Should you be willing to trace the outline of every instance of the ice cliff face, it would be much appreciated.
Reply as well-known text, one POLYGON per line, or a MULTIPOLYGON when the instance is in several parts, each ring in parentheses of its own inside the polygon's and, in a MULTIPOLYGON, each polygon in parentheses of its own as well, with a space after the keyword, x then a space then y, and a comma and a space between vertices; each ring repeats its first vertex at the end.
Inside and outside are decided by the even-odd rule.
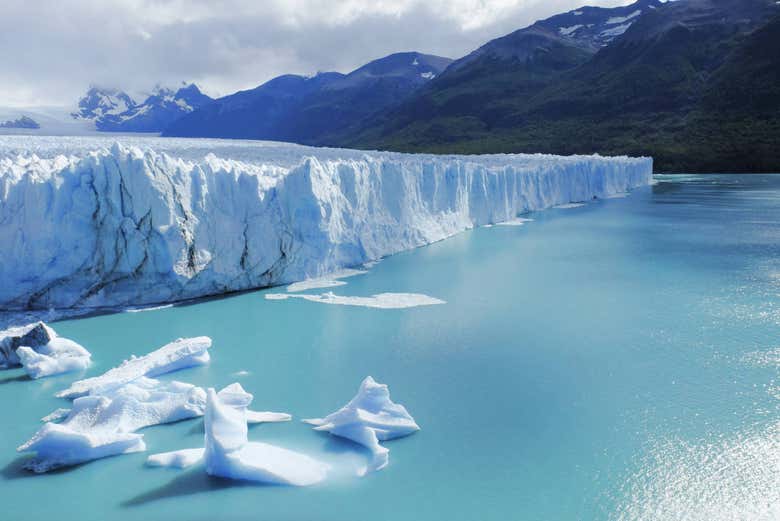
POLYGON ((258 143, 233 147, 222 142, 149 140, 138 146, 108 145, 108 141, 73 142, 73 147, 29 137, 27 141, 0 142, 0 309, 11 310, 114 306, 160 303, 296 281, 434 242, 475 226, 511 220, 521 213, 625 191, 651 182, 652 160, 645 158, 560 157, 537 155, 443 156, 368 153, 258 143), (190 150, 199 146, 215 152, 204 157, 190 150))

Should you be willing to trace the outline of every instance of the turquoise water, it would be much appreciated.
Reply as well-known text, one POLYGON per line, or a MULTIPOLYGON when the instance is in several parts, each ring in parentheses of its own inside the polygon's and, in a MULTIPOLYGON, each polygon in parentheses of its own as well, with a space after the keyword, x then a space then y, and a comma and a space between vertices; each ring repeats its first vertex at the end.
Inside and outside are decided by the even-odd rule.
POLYGON ((184 471, 144 468, 147 454, 203 445, 200 419, 144 430, 150 452, 116 457, 41 476, 27 474, 14 448, 35 433, 39 418, 68 403, 52 396, 77 376, 28 381, 17 370, 0 372, 0 502, 2 519, 157 520, 446 520, 703 519, 776 519, 780 505, 780 176, 671 176, 626 198, 537 213, 526 226, 482 228, 384 261, 333 292, 350 296, 386 292, 418 292, 445 300, 446 305, 390 310, 325 305, 301 300, 269 301, 261 291, 182 307, 65 321, 55 324, 57 331, 91 349, 95 362, 88 374, 99 374, 133 353, 142 354, 180 336, 210 335, 214 341, 211 366, 176 373, 172 378, 218 388, 237 380, 255 396, 254 409, 291 412, 296 421, 252 427, 249 436, 335 460, 364 458, 359 447, 314 433, 297 419, 325 415, 349 400, 366 374, 389 385, 393 399, 405 405, 423 429, 413 436, 389 443, 390 466, 363 479, 341 478, 307 489, 240 484, 206 477, 200 468, 184 471))

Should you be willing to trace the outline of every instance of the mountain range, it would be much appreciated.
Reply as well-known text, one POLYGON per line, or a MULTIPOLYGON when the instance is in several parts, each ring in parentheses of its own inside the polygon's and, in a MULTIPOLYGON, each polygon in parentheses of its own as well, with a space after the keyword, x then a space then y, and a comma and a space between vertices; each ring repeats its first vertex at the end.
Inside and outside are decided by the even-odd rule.
POLYGON ((74 119, 93 120, 97 130, 119 132, 161 132, 176 120, 213 101, 213 99, 202 93, 195 84, 188 84, 176 90, 157 86, 150 95, 141 103, 136 103, 132 97, 119 89, 91 87, 78 104, 78 111, 71 114, 74 119))
POLYGON ((648 155, 654 157, 656 170, 699 172, 780 171, 780 5, 773 0, 683 0, 663 3, 653 0, 641 0, 617 13, 609 9, 582 9, 551 18, 491 42, 451 66, 435 80, 398 106, 335 144, 363 148, 450 153, 527 152, 648 155), (586 13, 605 24, 619 17, 627 20, 616 25, 624 32, 605 43, 594 39, 594 32, 585 33, 568 24, 586 13))
POLYGON ((415 152, 456 153, 540 152, 560 154, 651 155, 658 171, 780 171, 780 2, 773 0, 639 0, 630 5, 612 8, 583 7, 548 18, 489 42, 458 60, 412 52, 394 54, 369 63, 348 74, 325 72, 313 76, 283 75, 250 90, 212 100, 192 85, 178 91, 158 92, 139 105, 123 92, 92 89, 81 101, 78 116, 94 119, 99 130, 161 131, 164 136, 240 138, 288 141, 306 144, 415 152))
POLYGON ((285 75, 273 79, 254 89, 224 97, 176 121, 162 133, 167 136, 245 138, 296 142, 310 144, 319 144, 338 141, 339 136, 356 131, 371 115, 391 108, 437 76, 451 63, 451 59, 412 52, 394 54, 371 62, 347 74, 332 72, 319 73, 314 76, 285 75))
POLYGON ((19 118, 0 122, 0 128, 9 129, 39 129, 40 125, 33 119, 28 116, 21 116, 19 118))

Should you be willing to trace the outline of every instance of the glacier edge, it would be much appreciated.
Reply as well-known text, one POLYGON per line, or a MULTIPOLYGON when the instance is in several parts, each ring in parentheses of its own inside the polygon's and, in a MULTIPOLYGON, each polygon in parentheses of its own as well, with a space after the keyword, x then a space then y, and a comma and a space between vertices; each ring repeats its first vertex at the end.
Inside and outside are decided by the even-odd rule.
POLYGON ((525 212, 622 193, 652 182, 652 158, 524 155, 443 156, 345 152, 342 159, 333 149, 318 159, 316 149, 294 165, 263 161, 261 148, 255 161, 218 158, 211 153, 202 159, 184 159, 147 147, 116 145, 77 155, 41 158, 33 154, 0 154, 0 244, 7 245, 0 252, 0 309, 7 311, 89 308, 158 304, 294 282, 435 242, 476 226, 508 221, 525 212))

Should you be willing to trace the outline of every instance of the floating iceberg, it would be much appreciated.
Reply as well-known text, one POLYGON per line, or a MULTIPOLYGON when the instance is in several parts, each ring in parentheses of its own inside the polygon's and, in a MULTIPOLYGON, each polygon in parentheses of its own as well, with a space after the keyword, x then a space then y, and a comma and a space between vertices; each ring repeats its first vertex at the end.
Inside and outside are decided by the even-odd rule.
POLYGON ((315 430, 328 432, 334 435, 349 439, 366 447, 372 452, 372 462, 362 473, 380 470, 388 464, 388 449, 382 446, 379 442, 406 436, 418 431, 419 427, 404 407, 391 401, 387 385, 378 383, 370 376, 363 381, 357 394, 350 402, 339 410, 322 419, 309 419, 303 421, 315 426, 315 430))
POLYGON ((203 459, 207 473, 214 476, 276 484, 303 486, 315 484, 325 479, 329 466, 306 455, 270 444, 248 441, 247 418, 247 407, 254 398, 236 382, 218 393, 209 388, 205 419, 205 449, 188 449, 152 455, 147 460, 147 465, 180 468, 187 468, 203 459))
POLYGON ((337 295, 331 292, 320 294, 276 294, 272 293, 264 295, 267 300, 283 300, 291 298, 297 298, 319 303, 339 305, 356 306, 385 309, 401 309, 422 306, 445 304, 445 301, 422 294, 410 293, 384 293, 366 297, 337 295))
POLYGON ((496 223, 496 226, 524 226, 528 222, 532 222, 534 219, 526 218, 517 218, 511 220, 499 223, 496 223))
POLYGON ((59 410, 48 417, 52 419, 63 418, 60 423, 48 422, 27 442, 18 448, 18 452, 35 452, 37 456, 26 465, 36 472, 45 472, 52 469, 76 464, 113 455, 142 451, 146 448, 142 435, 135 432, 145 427, 204 415, 206 404, 206 394, 203 389, 190 384, 178 382, 162 382, 142 376, 133 382, 95 394, 76 398, 70 411, 59 410))
POLYGON ((21 365, 21 361, 18 356, 17 351, 20 346, 26 346, 35 349, 37 349, 47 344, 58 335, 52 329, 42 322, 35 323, 19 327, 13 327, 0 332, 0 367, 11 367, 21 365))
POLYGON ((153 377, 188 367, 208 364, 210 357, 208 350, 213 342, 209 337, 202 336, 193 338, 180 338, 142 357, 134 357, 125 361, 119 366, 108 371, 102 375, 74 382, 69 388, 56 394, 56 397, 73 398, 90 394, 105 394, 143 376, 153 377))
POLYGON ((627 191, 651 183, 651 158, 527 155, 443 156, 323 149, 268 143, 230 143, 225 141, 122 138, 127 147, 102 138, 23 137, 0 137, 0 275, 0 307, 9 311, 157 305, 185 299, 299 281, 435 242, 476 226, 508 221, 526 212, 627 191))
POLYGON ((66 338, 58 337, 54 330, 42 322, 38 322, 30 325, 8 329, 0 333, 0 367, 22 366, 30 377, 35 379, 47 376, 83 369, 89 366, 91 358, 90 352, 75 342, 66 338))
POLYGON ((296 282, 287 286, 287 292, 295 292, 340 286, 348 284, 341 279, 369 273, 365 270, 345 269, 328 274, 325 276, 296 282))
POLYGON ((86 369, 89 365, 91 360, 91 354, 83 347, 71 340, 57 337, 53 339, 48 343, 36 349, 21 345, 17 350, 21 363, 28 375, 34 379, 74 371, 86 369))
POLYGON ((200 462, 203 458, 205 450, 204 448, 197 448, 193 449, 185 449, 155 454, 148 457, 146 463, 149 467, 163 467, 181 469, 187 468, 200 462))

